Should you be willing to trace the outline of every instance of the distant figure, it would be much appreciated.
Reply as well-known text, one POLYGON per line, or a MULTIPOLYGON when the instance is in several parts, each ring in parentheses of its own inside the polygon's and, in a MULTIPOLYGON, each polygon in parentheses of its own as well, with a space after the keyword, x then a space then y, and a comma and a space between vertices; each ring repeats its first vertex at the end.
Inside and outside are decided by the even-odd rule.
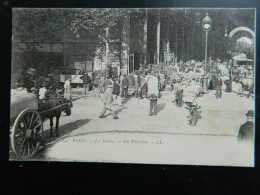
POLYGON ((124 99, 126 100, 127 99, 127 95, 128 91, 129 81, 125 74, 124 75, 122 81, 122 97, 126 98, 124 99))
POLYGON ((140 89, 140 99, 143 99, 143 93, 147 94, 146 93, 146 87, 145 76, 141 76, 140 89))
POLYGON ((85 96, 86 94, 89 90, 90 82, 91 84, 91 79, 86 70, 84 73, 85 74, 81 76, 80 79, 83 80, 84 92, 85 96))
POLYGON ((147 89, 147 98, 151 99, 150 100, 150 107, 149 116, 154 115, 152 114, 156 115, 157 113, 157 101, 159 94, 159 82, 158 78, 154 76, 151 74, 150 74, 146 77, 147 89))
POLYGON ((70 86, 71 81, 71 77, 68 77, 66 81, 65 80, 64 89, 64 97, 65 99, 70 101, 72 107, 72 103, 71 88, 71 84, 70 86))
POLYGON ((119 107, 120 106, 123 104, 121 103, 120 90, 119 79, 115 79, 115 82, 113 84, 113 91, 112 92, 113 96, 113 100, 117 99, 119 107))
POLYGON ((247 117, 247 122, 240 126, 240 127, 237 140, 240 142, 243 141, 249 142, 253 142, 254 140, 254 112, 253 110, 249 110, 246 115, 247 117))
POLYGON ((215 93, 216 97, 216 99, 223 97, 222 96, 222 88, 223 84, 222 80, 218 74, 215 80, 215 81, 216 95, 215 93))
POLYGON ((46 99, 47 88, 48 82, 47 84, 46 80, 42 82, 42 86, 39 90, 39 100, 43 100, 46 99))
POLYGON ((176 91, 176 103, 177 107, 181 107, 182 105, 183 92, 183 88, 181 78, 177 78, 177 82, 174 86, 176 91))
POLYGON ((141 78, 139 74, 137 74, 137 76, 136 74, 134 78, 135 80, 135 87, 134 85, 135 92, 135 96, 137 99, 138 95, 138 92, 140 88, 141 82, 141 78))
POLYGON ((36 73, 36 70, 31 68, 29 68, 25 74, 21 74, 21 77, 19 79, 20 87, 22 87, 26 88, 27 92, 33 92, 33 90, 32 89, 36 87, 36 83, 34 82, 36 73))

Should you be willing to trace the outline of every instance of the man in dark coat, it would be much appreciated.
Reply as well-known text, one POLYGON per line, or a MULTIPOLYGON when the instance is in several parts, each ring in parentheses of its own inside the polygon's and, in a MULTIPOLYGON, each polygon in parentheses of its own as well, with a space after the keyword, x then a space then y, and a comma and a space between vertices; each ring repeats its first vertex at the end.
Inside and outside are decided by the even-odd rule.
POLYGON ((222 80, 219 75, 218 75, 215 80, 216 95, 217 100, 219 98, 221 98, 222 94, 222 86, 223 84, 222 80))
POLYGON ((85 71, 84 75, 83 75, 79 78, 83 80, 84 92, 85 96, 87 91, 88 92, 89 91, 89 87, 91 82, 91 79, 87 72, 85 71))
POLYGON ((119 96, 120 92, 120 90, 119 79, 115 79, 115 82, 113 84, 113 91, 112 89, 113 100, 117 99, 118 101, 118 105, 121 106, 122 105, 121 101, 121 97, 119 96))
POLYGON ((124 99, 126 100, 127 99, 127 95, 128 91, 129 81, 125 74, 124 75, 122 81, 122 97, 126 98, 124 99))
POLYGON ((254 121, 253 123, 254 117, 254 112, 253 110, 249 110, 246 115, 247 117, 247 122, 240 126, 240 127, 237 140, 240 142, 240 141, 244 141, 253 142, 254 140, 254 121))

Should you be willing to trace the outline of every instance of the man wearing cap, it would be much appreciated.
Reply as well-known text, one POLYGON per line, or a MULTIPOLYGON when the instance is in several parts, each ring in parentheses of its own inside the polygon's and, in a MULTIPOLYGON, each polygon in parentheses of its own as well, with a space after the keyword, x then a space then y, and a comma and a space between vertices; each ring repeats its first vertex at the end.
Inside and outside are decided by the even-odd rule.
POLYGON ((254 112, 253 110, 249 110, 246 114, 247 118, 247 122, 240 126, 240 127, 237 140, 240 142, 242 141, 253 142, 254 138, 254 112))
POLYGON ((89 91, 89 87, 91 80, 90 76, 88 74, 86 70, 84 73, 85 74, 81 76, 80 79, 83 80, 84 92, 85 96, 87 91, 88 92, 89 91))

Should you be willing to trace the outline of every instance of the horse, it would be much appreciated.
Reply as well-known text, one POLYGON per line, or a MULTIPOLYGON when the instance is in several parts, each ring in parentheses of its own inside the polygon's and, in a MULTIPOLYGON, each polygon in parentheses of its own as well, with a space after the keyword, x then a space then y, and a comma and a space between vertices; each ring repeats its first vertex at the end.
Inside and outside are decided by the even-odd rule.
POLYGON ((71 114, 71 109, 72 105, 70 101, 62 97, 58 92, 54 91, 50 91, 46 96, 47 96, 47 99, 39 100, 39 111, 41 114, 42 120, 43 122, 46 118, 50 119, 50 137, 52 137, 54 136, 52 131, 53 125, 53 118, 56 117, 56 124, 55 135, 56 137, 59 136, 59 132, 58 130, 59 124, 59 120, 62 112, 65 112, 67 116, 70 116, 71 114), (61 106, 57 108, 54 108, 58 106, 61 106), (52 111, 50 110, 53 109, 52 111))

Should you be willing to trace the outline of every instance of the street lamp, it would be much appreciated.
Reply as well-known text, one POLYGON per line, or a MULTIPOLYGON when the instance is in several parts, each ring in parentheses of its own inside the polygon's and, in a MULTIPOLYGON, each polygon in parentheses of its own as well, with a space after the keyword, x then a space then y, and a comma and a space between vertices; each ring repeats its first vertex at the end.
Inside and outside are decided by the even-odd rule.
POLYGON ((206 35, 205 48, 205 60, 204 73, 206 73, 207 56, 207 43, 208 33, 211 28, 212 19, 208 16, 208 13, 206 13, 206 17, 202 20, 202 24, 203 30, 204 30, 206 35))
POLYGON ((206 39, 205 44, 205 56, 204 73, 205 74, 204 77, 202 79, 202 93, 207 93, 208 91, 208 83, 206 66, 207 64, 207 43, 208 33, 211 28, 211 25, 212 21, 210 17, 209 18, 208 13, 206 13, 206 17, 202 20, 202 24, 203 30, 204 30, 206 35, 205 38, 206 39))

